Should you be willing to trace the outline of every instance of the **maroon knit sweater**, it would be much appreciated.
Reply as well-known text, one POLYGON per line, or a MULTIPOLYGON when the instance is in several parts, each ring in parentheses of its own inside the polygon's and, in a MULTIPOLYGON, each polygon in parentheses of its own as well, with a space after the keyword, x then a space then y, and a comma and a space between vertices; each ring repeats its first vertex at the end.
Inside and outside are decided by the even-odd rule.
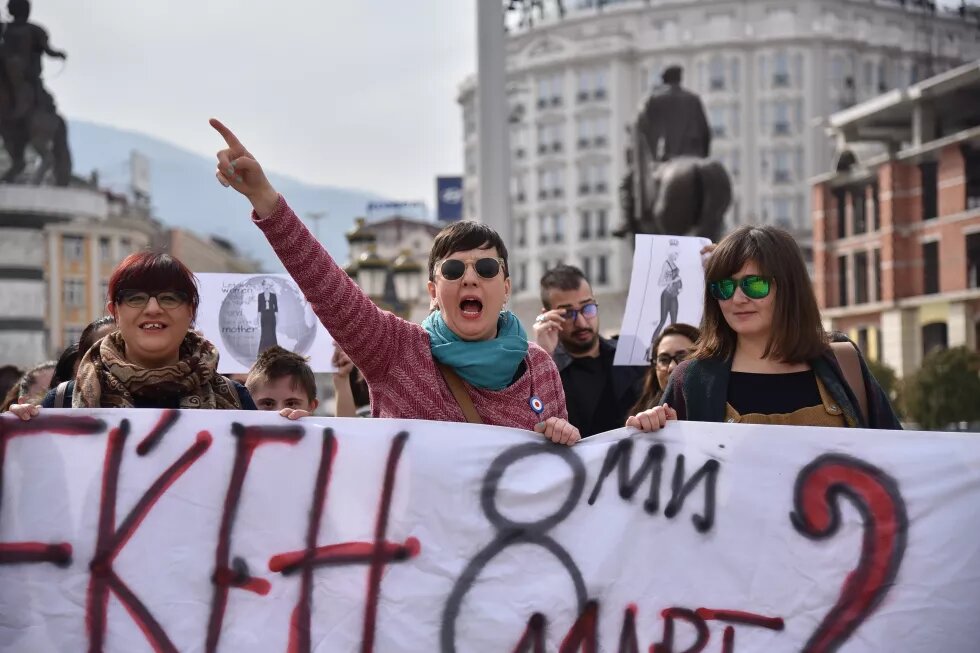
MULTIPOLYGON (((377 307, 336 263, 280 196, 279 204, 271 216, 261 219, 253 212, 252 219, 263 231, 287 270, 302 290, 317 316, 363 374, 369 386, 373 416, 380 417, 466 422, 463 413, 442 376, 431 354, 429 336, 420 325, 406 321, 377 307)), ((535 424, 553 416, 567 419, 567 410, 560 375, 551 357, 535 343, 529 343, 526 372, 511 386, 499 391, 480 389, 465 383, 477 411, 486 424, 533 430, 535 424), (545 410, 539 415, 532 410, 529 403, 532 396, 540 397, 545 410)))

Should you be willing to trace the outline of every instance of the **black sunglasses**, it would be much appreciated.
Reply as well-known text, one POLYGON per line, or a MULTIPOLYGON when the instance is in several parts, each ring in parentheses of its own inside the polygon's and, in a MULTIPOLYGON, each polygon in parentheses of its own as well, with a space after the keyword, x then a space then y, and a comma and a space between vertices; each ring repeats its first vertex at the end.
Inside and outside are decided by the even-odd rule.
POLYGON ((117 295, 117 303, 123 303, 132 308, 141 309, 147 305, 151 297, 155 297, 160 307, 169 310, 174 309, 185 304, 189 301, 189 297, 186 293, 179 291, 166 291, 150 292, 135 290, 122 290, 117 295))
POLYGON ((771 279, 760 275, 748 275, 740 279, 728 278, 715 281, 709 283, 709 291, 714 298, 722 301, 731 299, 734 295, 737 288, 741 288, 746 297, 753 299, 762 299, 769 295, 771 288, 771 279))
MULTIPOLYGON (((480 277, 486 279, 493 279, 498 275, 504 262, 502 258, 483 257, 472 262, 473 268, 480 277)), ((445 259, 439 267, 440 273, 443 278, 449 281, 455 281, 461 279, 465 273, 466 266, 472 264, 458 259, 445 259)))

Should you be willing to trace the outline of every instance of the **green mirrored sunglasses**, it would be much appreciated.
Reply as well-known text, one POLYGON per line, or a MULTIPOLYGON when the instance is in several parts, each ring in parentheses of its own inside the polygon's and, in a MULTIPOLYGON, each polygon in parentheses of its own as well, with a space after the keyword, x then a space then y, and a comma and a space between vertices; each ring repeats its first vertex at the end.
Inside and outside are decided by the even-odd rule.
POLYGON ((759 275, 748 275, 740 279, 728 278, 715 281, 709 283, 709 291, 714 298, 722 301, 731 299, 734 295, 737 288, 741 288, 746 297, 753 299, 762 299, 769 295, 771 288, 770 278, 759 275))

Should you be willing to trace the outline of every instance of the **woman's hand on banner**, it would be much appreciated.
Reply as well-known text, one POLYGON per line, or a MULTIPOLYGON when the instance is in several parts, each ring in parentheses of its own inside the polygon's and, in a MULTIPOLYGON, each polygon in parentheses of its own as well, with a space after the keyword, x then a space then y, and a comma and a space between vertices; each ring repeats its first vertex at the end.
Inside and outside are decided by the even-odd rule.
POLYGON ((557 444, 562 444, 570 446, 581 440, 579 429, 571 424, 566 420, 558 417, 551 417, 543 422, 537 424, 534 429, 536 433, 540 433, 553 442, 557 444))
POLYGON ((629 417, 626 422, 625 426, 637 428, 638 430, 647 432, 659 430, 664 427, 669 420, 677 420, 678 416, 675 410, 665 403, 665 404, 643 411, 634 416, 629 417))
POLYGON ((28 403, 15 403, 10 406, 9 412, 15 415, 24 421, 28 421, 39 414, 40 410, 40 406, 28 403))
POLYGON ((257 160, 245 147, 233 132, 219 120, 212 118, 209 123, 223 138, 227 147, 217 152, 217 164, 216 177, 223 186, 232 188, 242 194, 250 201, 258 216, 264 218, 272 214, 278 204, 279 195, 269 181, 257 160))

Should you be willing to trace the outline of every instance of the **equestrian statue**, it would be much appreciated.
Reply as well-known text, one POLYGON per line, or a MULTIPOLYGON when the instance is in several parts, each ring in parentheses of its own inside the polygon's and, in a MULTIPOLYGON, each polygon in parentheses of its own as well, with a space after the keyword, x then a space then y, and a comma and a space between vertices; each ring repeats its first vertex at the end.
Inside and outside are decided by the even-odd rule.
POLYGON ((29 22, 31 7, 29 0, 9 0, 7 7, 12 19, 10 23, 0 24, 0 138, 9 157, 10 167, 0 178, 0 183, 15 183, 27 181, 36 185, 47 184, 66 186, 70 184, 72 163, 68 143, 66 121, 57 113, 54 99, 42 83, 42 55, 65 60, 67 55, 51 47, 47 32, 39 25, 29 22), (27 167, 26 152, 29 145, 38 154, 39 164, 27 180, 21 180, 27 167))
POLYGON ((662 82, 645 101, 630 131, 632 145, 627 152, 629 171, 620 185, 620 201, 624 222, 614 233, 619 237, 638 234, 653 234, 706 237, 716 243, 722 234, 725 214, 732 201, 732 182, 724 167, 716 160, 709 159, 711 136, 703 105, 698 95, 681 87, 682 69, 678 66, 670 66, 662 73, 662 82))

